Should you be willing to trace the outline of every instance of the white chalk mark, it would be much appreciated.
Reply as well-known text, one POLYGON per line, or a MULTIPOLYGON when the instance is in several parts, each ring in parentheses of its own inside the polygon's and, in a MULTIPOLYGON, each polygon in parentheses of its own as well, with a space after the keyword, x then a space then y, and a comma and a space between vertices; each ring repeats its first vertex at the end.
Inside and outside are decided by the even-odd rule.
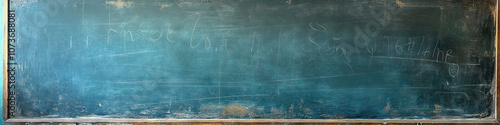
POLYGON ((110 7, 108 5, 108 23, 112 23, 110 21, 110 7))
POLYGON ((255 31, 253 34, 251 48, 251 52, 253 52, 254 45, 255 33, 256 35, 255 31))
POLYGON ((387 39, 387 49, 388 47, 387 52, 387 56, 390 56, 390 48, 389 50, 390 46, 390 39, 386 36, 383 37, 387 39))
POLYGON ((148 53, 159 52, 157 51, 144 51, 140 52, 133 52, 129 53, 115 54, 109 55, 110 57, 119 56, 123 56, 137 54, 148 53))
POLYGON ((344 65, 345 64, 351 69, 352 73, 354 73, 353 68, 352 69, 351 65, 344 61, 344 65))
MULTIPOLYGON (((216 71, 194 70, 194 69, 177 68, 173 67, 154 66, 145 65, 129 64, 125 64, 123 65, 130 66, 145 67, 153 69, 160 69, 177 70, 181 70, 188 71, 199 72, 215 74, 220 73, 216 71)), ((247 82, 243 82, 237 81, 239 82, 220 82, 223 83, 245 83, 247 82)), ((233 74, 235 73, 227 72, 219 72, 222 74, 233 74)), ((199 81, 195 83, 200 83, 199 81)), ((182 80, 185 81, 187 80, 182 80)))
POLYGON ((381 72, 370 72, 366 73, 356 73, 343 75, 339 75, 323 76, 313 77, 303 78, 287 79, 282 79, 270 81, 265 81, 268 82, 276 82, 291 81, 307 80, 318 79, 334 78, 339 77, 345 77, 350 76, 363 75, 368 74, 379 73, 381 72))
POLYGON ((218 104, 220 108, 221 106, 221 69, 222 61, 219 61, 219 65, 218 80, 218 104))
POLYGON ((256 94, 252 95, 242 95, 226 96, 211 97, 203 98, 197 98, 193 99, 179 100, 173 102, 176 102, 191 101, 196 101, 205 100, 214 99, 229 98, 245 97, 254 97, 265 96, 269 96, 269 94, 256 94))
POLYGON ((422 61, 431 62, 440 63, 451 64, 449 63, 440 61, 432 60, 424 59, 412 58, 396 57, 380 56, 372 56, 370 57, 376 58, 380 58, 393 59, 408 60, 422 61))
MULTIPOLYGON (((110 24, 111 24, 110 19, 110 12, 111 8, 108 4, 107 8, 108 6, 108 24, 110 24)), ((108 29, 112 28, 110 26, 110 25, 108 25, 108 29)), ((108 38, 109 36, 109 31, 108 32, 108 38)), ((109 45, 109 40, 108 43, 109 45)))
MULTIPOLYGON (((171 107, 172 103, 171 97, 169 100, 169 107, 171 107)), ((169 110, 169 112, 170 112, 170 111, 169 110)))
POLYGON ((475 87, 473 86, 482 87, 489 87, 493 85, 490 84, 466 84, 462 85, 455 85, 451 87, 475 87))
POLYGON ((272 47, 269 52, 265 53, 267 54, 271 53, 273 51, 272 47))
POLYGON ((308 61, 309 62, 313 60, 317 60, 314 58, 309 58, 308 61))
MULTIPOLYGON (((180 83, 184 84, 189 83, 199 83, 202 81, 187 81, 183 80, 175 81, 171 81, 169 80, 165 82, 158 82, 143 80, 145 81, 116 81, 118 82, 110 81, 105 81, 106 83, 117 84, 141 84, 158 83, 168 83, 169 85, 164 84, 158 85, 154 85, 156 86, 160 86, 177 87, 185 87, 202 88, 214 88, 219 86, 203 85, 179 85, 173 84, 175 85, 171 85, 169 84, 176 83, 180 83)), ((229 88, 237 88, 246 87, 244 86, 222 86, 220 87, 229 88)))
POLYGON ((402 47, 401 46, 398 46, 398 44, 401 39, 398 39, 396 42, 395 46, 394 47, 397 54, 401 55, 403 51, 402 47), (400 49, 397 48, 399 47, 400 49))
POLYGON ((467 100, 471 100, 470 99, 467 93, 463 92, 436 92, 436 94, 460 94, 464 95, 467 99, 467 100))
MULTIPOLYGON (((127 66, 131 66, 146 67, 156 69, 161 69, 176 70, 182 70, 187 71, 200 72, 204 72, 206 71, 198 70, 189 69, 179 68, 170 67, 154 66, 143 65, 129 64, 123 64, 127 66)), ((207 72, 210 73, 214 73, 212 72, 207 72)), ((185 81, 187 80, 182 80, 185 81)))
MULTIPOLYGON (((92 57, 81 57, 84 58, 93 58, 108 57, 123 56, 138 54, 148 53, 159 52, 157 51, 144 51, 140 52, 136 52, 124 53, 118 54, 104 55, 100 55, 92 57)), ((77 58, 73 58, 71 59, 75 59, 77 58)))
POLYGON ((476 64, 466 63, 466 65, 479 66, 481 64, 476 64))
POLYGON ((88 47, 88 35, 86 38, 86 47, 88 47))
POLYGON ((332 36, 333 40, 341 40, 342 38, 343 37, 339 37, 337 38, 332 36))
POLYGON ((192 41, 194 33, 195 30, 198 22, 201 15, 202 14, 198 14, 197 20, 196 21, 193 27, 190 39, 190 47, 193 48, 194 48, 199 45, 199 43, 195 46, 192 45, 192 41))
POLYGON ((70 48, 72 48, 72 36, 70 36, 70 48))
POLYGON ((141 23, 140 25, 139 23, 139 30, 142 32, 148 32, 150 31, 145 31, 142 29, 142 25, 145 23, 141 23))
POLYGON ((140 37, 142 37, 142 35, 138 33, 136 33, 134 34, 140 37))
POLYGON ((336 46, 336 51, 339 51, 340 48, 341 54, 342 55, 347 55, 347 50, 344 48, 340 46, 338 46, 337 48, 336 46))
POLYGON ((303 47, 305 46, 304 43, 301 47, 302 50, 306 52, 312 52, 314 50, 307 50, 303 47))
POLYGON ((152 38, 153 41, 158 41, 162 36, 163 32, 164 31, 160 30, 160 34, 158 38, 154 39, 152 38))
POLYGON ((257 53, 259 53, 261 40, 259 38, 258 44, 257 53))
POLYGON ((176 42, 172 40, 169 38, 170 29, 169 31, 170 27, 170 23, 167 28, 167 36, 166 36, 168 41, 171 42, 176 42))
POLYGON ((311 28, 316 31, 326 31, 326 28, 323 26, 319 24, 316 23, 314 23, 322 29, 313 28, 315 27, 312 26, 312 22, 309 23, 310 28, 311 28))
POLYGON ((435 89, 431 87, 402 87, 400 88, 346 88, 330 89, 320 89, 304 90, 287 91, 281 91, 284 92, 288 92, 286 93, 295 92, 304 92, 321 91, 332 91, 337 92, 341 90, 345 90, 341 92, 349 91, 352 92, 357 92, 355 91, 351 91, 354 90, 385 90, 402 89, 435 89))
POLYGON ((117 82, 111 81, 106 81, 106 83, 110 83, 123 84, 136 84, 147 83, 151 83, 151 81, 145 80, 141 81, 128 81, 124 82, 118 81, 117 82))
POLYGON ((449 65, 448 72, 449 70, 449 75, 453 77, 459 73, 459 65, 458 64, 450 63, 449 65))
POLYGON ((82 4, 82 24, 85 24, 85 13, 84 15, 85 9, 85 0, 82 4))
POLYGON ((109 29, 107 35, 107 44, 109 44, 109 35, 110 31, 112 31, 116 33, 119 33, 117 31, 113 29, 109 29))
POLYGON ((121 31, 123 32, 123 36, 124 50, 126 53, 126 37, 127 33, 128 33, 131 39, 131 41, 134 41, 133 36, 131 32, 132 31, 121 31))
POLYGON ((313 43, 314 44, 319 47, 320 45, 313 41, 311 37, 308 37, 309 41, 313 43))
POLYGON ((255 7, 252 7, 252 9, 248 17, 250 20, 253 13, 255 7))
POLYGON ((337 47, 333 46, 332 48, 329 44, 326 44, 328 41, 329 40, 325 41, 324 46, 326 45, 326 49, 332 49, 330 53, 327 53, 327 55, 331 55, 336 52, 335 48, 337 47))
POLYGON ((370 56, 369 63, 369 69, 371 69, 372 56, 371 58, 370 56))
POLYGON ((205 45, 205 49, 209 49, 211 46, 211 41, 208 36, 206 36, 205 45), (207 47, 207 43, 208 41, 208 45, 207 47))
MULTIPOLYGON (((283 25, 280 29, 278 37, 278 46, 277 59, 277 63, 275 64, 279 65, 280 59, 280 55, 281 41, 281 39, 282 29, 283 25)), ((278 72, 279 75, 279 68, 277 68, 278 72)))
MULTIPOLYGON (((280 30, 278 36, 278 45, 277 60, 276 65, 279 65, 280 61, 280 55, 281 41, 281 37, 283 25, 282 27, 281 25, 280 30)), ((277 71, 276 76, 278 78, 280 78, 280 69, 281 68, 277 67, 277 71)), ((278 82, 277 87, 277 94, 279 97, 280 93, 280 85, 278 82)))
MULTIPOLYGON (((218 86, 210 86, 194 85, 155 85, 157 86, 161 86, 176 87, 184 87, 189 88, 187 87, 200 88, 214 88, 218 86)), ((229 88, 242 88, 246 86, 222 86, 220 87, 229 88)), ((165 82, 168 83, 173 83, 171 82, 165 82)))
POLYGON ((109 44, 109 37, 110 31, 112 31, 116 33, 123 33, 123 37, 124 51, 126 51, 126 37, 127 33, 129 34, 131 41, 134 41, 134 39, 131 31, 127 31, 121 30, 123 31, 119 32, 113 29, 109 29, 108 31, 107 38, 107 44, 109 44))
MULTIPOLYGON (((436 53, 437 46, 439 42, 439 40, 438 40, 435 45, 433 52, 433 58, 435 53, 436 55, 435 51, 436 53)), ((437 54, 436 60, 438 60, 438 56, 439 57, 437 54)))
POLYGON ((417 55, 419 55, 422 47, 424 43, 425 37, 426 36, 423 36, 419 49, 417 53, 417 55))

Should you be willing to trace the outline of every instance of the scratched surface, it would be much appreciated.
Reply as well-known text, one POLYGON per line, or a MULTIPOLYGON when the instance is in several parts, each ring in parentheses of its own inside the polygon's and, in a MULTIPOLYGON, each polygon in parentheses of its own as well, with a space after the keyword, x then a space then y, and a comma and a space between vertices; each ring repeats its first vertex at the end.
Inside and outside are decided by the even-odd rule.
POLYGON ((16 118, 67 118, 86 117, 109 118, 172 118, 185 119, 243 118, 248 119, 270 118, 301 119, 389 119, 492 118, 495 53, 494 44, 494 1, 444 0, 388 0, 366 1, 337 0, 321 1, 297 0, 137 0, 29 0, 15 1, 10 5, 16 9, 16 62, 16 118))

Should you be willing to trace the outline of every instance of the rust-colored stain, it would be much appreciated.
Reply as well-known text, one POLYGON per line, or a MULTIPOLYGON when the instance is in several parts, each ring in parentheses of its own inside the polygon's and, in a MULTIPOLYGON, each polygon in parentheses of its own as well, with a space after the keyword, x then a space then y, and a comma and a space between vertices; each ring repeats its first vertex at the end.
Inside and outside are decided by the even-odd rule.
POLYGON ((241 106, 243 105, 236 104, 232 104, 234 105, 230 105, 224 108, 221 114, 222 117, 227 117, 236 118, 234 117, 239 118, 249 116, 253 116, 253 114, 255 114, 246 107, 241 106))
POLYGON ((436 114, 440 113, 442 107, 441 106, 436 104, 435 106, 434 104, 435 110, 431 111, 436 114))
POLYGON ((489 55, 488 51, 484 51, 484 55, 482 56, 489 57, 490 57, 490 53, 489 55))
POLYGON ((436 110, 435 110, 431 111, 436 114, 441 112, 436 110))
POLYGON ((388 102, 384 109, 385 112, 388 112, 389 111, 391 107, 389 103, 388 102))
POLYGON ((434 109, 440 109, 442 107, 438 105, 433 106, 436 108, 434 109))
POLYGON ((463 0, 462 2, 465 7, 466 7, 468 11, 473 11, 488 12, 492 15, 490 16, 495 16, 495 10, 496 0, 486 0, 482 1, 470 0, 463 0))
POLYGON ((489 10, 491 15, 494 16, 495 16, 495 6, 493 5, 489 5, 488 8, 489 10))
POLYGON ((400 1, 401 0, 396 0, 396 4, 400 7, 404 7, 405 5, 406 4, 400 1))

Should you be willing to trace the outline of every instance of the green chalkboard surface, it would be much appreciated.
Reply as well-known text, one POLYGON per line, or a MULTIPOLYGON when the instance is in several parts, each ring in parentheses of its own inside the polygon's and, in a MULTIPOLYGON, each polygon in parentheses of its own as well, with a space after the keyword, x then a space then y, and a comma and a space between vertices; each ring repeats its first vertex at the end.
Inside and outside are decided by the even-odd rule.
POLYGON ((8 89, 16 94, 9 95, 9 109, 11 118, 165 118, 182 119, 409 119, 463 119, 492 118, 494 113, 495 33, 494 13, 496 0, 375 0, 371 1, 345 0, 10 0, 10 11, 15 14, 15 36, 8 37, 16 40, 9 42, 9 75, 16 78, 8 83, 16 86, 8 89))

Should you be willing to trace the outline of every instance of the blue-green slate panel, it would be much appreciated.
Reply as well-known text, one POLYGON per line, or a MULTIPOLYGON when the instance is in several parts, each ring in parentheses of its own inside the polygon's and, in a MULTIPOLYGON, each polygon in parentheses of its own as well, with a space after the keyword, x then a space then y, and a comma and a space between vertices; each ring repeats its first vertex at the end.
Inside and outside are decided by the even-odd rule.
POLYGON ((496 2, 492 0, 477 1, 459 0, 385 0, 367 1, 337 0, 110 0, 13 0, 10 7, 16 10, 16 71, 15 118, 77 118, 86 117, 109 118, 161 118, 194 119, 236 118, 251 119, 443 119, 493 118, 495 50, 494 43, 495 36, 494 11, 496 2))

